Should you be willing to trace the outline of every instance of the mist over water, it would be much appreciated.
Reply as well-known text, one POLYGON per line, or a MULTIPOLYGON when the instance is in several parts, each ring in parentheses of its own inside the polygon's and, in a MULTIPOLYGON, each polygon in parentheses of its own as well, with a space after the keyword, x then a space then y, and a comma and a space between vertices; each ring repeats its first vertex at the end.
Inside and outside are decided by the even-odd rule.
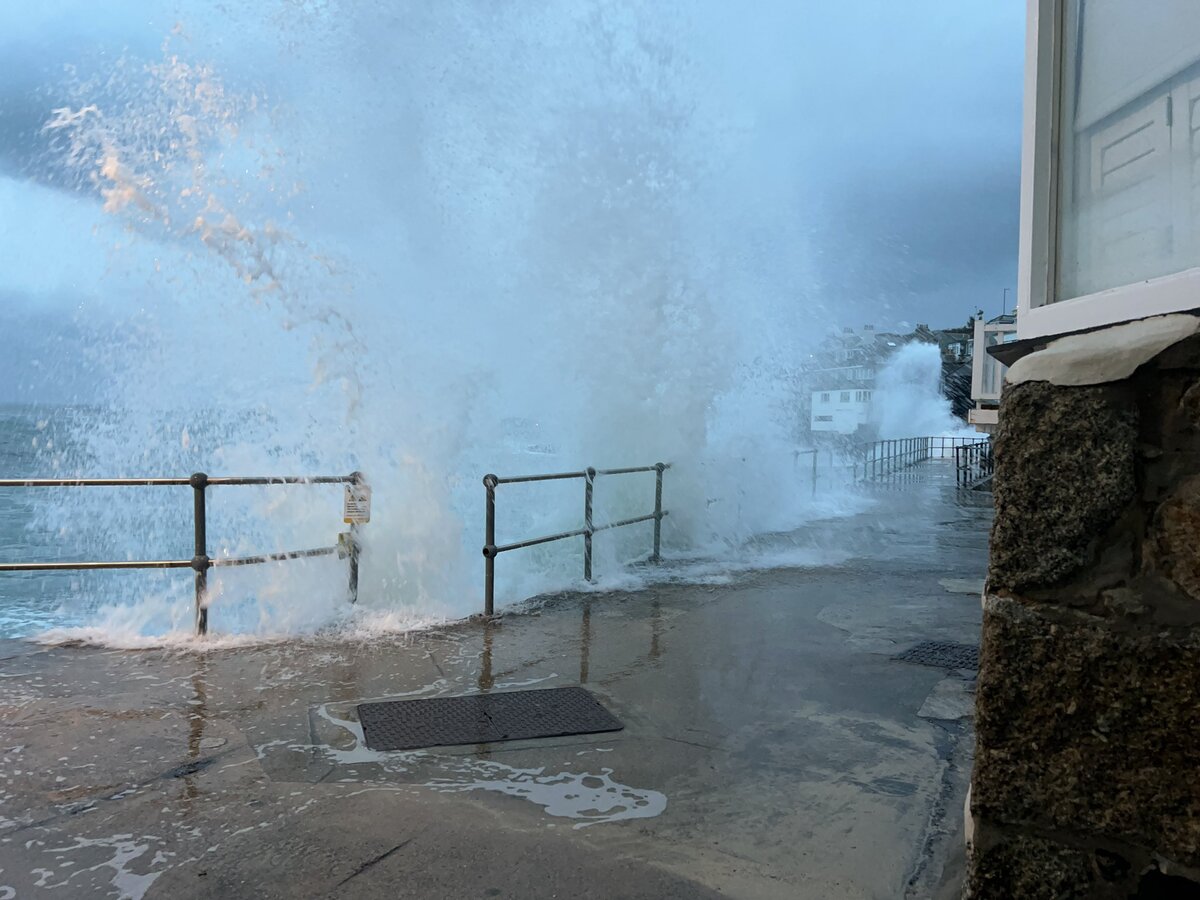
MULTIPOLYGON (((795 164, 768 157, 748 136, 747 114, 725 86, 719 32, 687 3, 413 4, 285 2, 240 6, 197 2, 181 7, 160 34, 119 52, 88 53, 47 87, 40 180, 0 183, 7 209, 51 209, 73 285, 86 284, 70 314, 85 337, 76 365, 98 376, 75 408, 45 411, 28 436, 30 475, 177 476, 191 473, 309 475, 364 471, 375 492, 357 611, 345 605, 345 564, 327 559, 213 574, 213 631, 257 637, 310 631, 338 621, 344 629, 401 628, 479 610, 484 475, 667 463, 665 543, 673 556, 721 555, 763 531, 781 531, 866 501, 781 489, 797 476, 796 362, 833 322, 815 282, 795 164)), ((28 514, 65 558, 191 557, 188 489, 51 491, 28 514)), ((341 527, 339 490, 306 486, 210 490, 209 553, 226 556, 332 544, 341 527)), ((187 572, 84 579, 73 584, 74 606, 55 619, 99 640, 132 641, 191 629, 191 585, 187 572)), ((582 483, 502 486, 498 535, 503 542, 580 526, 582 483)), ((905 356, 884 436, 937 433, 952 426, 936 395, 937 349, 905 356)), ((578 540, 508 554, 499 561, 501 603, 580 582, 578 540)), ((600 584, 635 584, 642 570, 622 568, 650 551, 648 524, 596 537, 600 584)), ((598 482, 596 522, 649 512, 653 502, 652 474, 598 482)), ((29 272, 30 290, 47 288, 48 274, 29 272)))

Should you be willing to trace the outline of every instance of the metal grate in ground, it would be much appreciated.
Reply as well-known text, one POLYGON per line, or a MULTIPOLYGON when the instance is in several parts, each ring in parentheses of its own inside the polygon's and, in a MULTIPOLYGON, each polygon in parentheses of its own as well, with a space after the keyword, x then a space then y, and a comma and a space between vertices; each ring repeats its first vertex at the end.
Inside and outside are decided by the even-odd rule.
POLYGON ((893 657, 897 660, 928 666, 956 669, 978 669, 979 661, 979 645, 940 641, 924 641, 893 657))
POLYGON ((471 744, 615 731, 623 729, 623 724, 604 708, 591 693, 580 687, 559 688, 360 704, 357 709, 367 747, 373 750, 405 750, 436 746, 471 744))

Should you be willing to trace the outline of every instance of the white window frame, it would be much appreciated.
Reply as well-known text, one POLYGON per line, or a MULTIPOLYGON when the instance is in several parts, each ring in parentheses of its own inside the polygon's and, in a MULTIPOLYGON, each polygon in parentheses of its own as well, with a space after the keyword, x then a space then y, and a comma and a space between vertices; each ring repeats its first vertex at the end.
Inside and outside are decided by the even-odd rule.
POLYGON ((1083 330, 1200 307, 1200 267, 1112 288, 1067 300, 1049 302, 1056 292, 1058 141, 1063 34, 1064 0, 1027 0, 1026 62, 1025 67, 1018 274, 1018 339, 1035 338, 1083 330))

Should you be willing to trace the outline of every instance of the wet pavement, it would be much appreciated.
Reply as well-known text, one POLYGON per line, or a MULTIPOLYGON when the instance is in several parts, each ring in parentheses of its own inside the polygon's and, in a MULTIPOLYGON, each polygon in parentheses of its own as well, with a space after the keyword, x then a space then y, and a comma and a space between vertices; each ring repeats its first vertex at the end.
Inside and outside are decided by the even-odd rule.
POLYGON ((632 593, 564 594, 503 618, 360 643, 318 640, 202 653, 0 644, 0 897, 74 896, 121 897, 676 897, 883 898, 951 896, 971 746, 969 714, 974 673, 907 664, 890 657, 922 640, 977 642, 990 507, 985 496, 957 494, 942 465, 930 463, 926 477, 879 489, 879 506, 866 514, 763 540, 824 550, 837 564, 734 574, 723 584, 672 584, 632 593), (621 733, 380 754, 365 747, 354 709, 360 701, 583 684, 626 724, 621 733))

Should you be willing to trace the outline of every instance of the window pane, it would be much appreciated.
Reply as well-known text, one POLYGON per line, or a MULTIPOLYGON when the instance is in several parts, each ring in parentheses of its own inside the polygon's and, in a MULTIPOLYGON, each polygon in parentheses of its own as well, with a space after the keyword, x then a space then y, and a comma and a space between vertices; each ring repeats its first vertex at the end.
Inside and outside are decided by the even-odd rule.
POLYGON ((1056 299, 1066 299, 1200 266, 1200 175, 1196 133, 1200 119, 1200 4, 1192 0, 1065 0, 1060 100, 1058 217, 1059 229, 1056 299))

